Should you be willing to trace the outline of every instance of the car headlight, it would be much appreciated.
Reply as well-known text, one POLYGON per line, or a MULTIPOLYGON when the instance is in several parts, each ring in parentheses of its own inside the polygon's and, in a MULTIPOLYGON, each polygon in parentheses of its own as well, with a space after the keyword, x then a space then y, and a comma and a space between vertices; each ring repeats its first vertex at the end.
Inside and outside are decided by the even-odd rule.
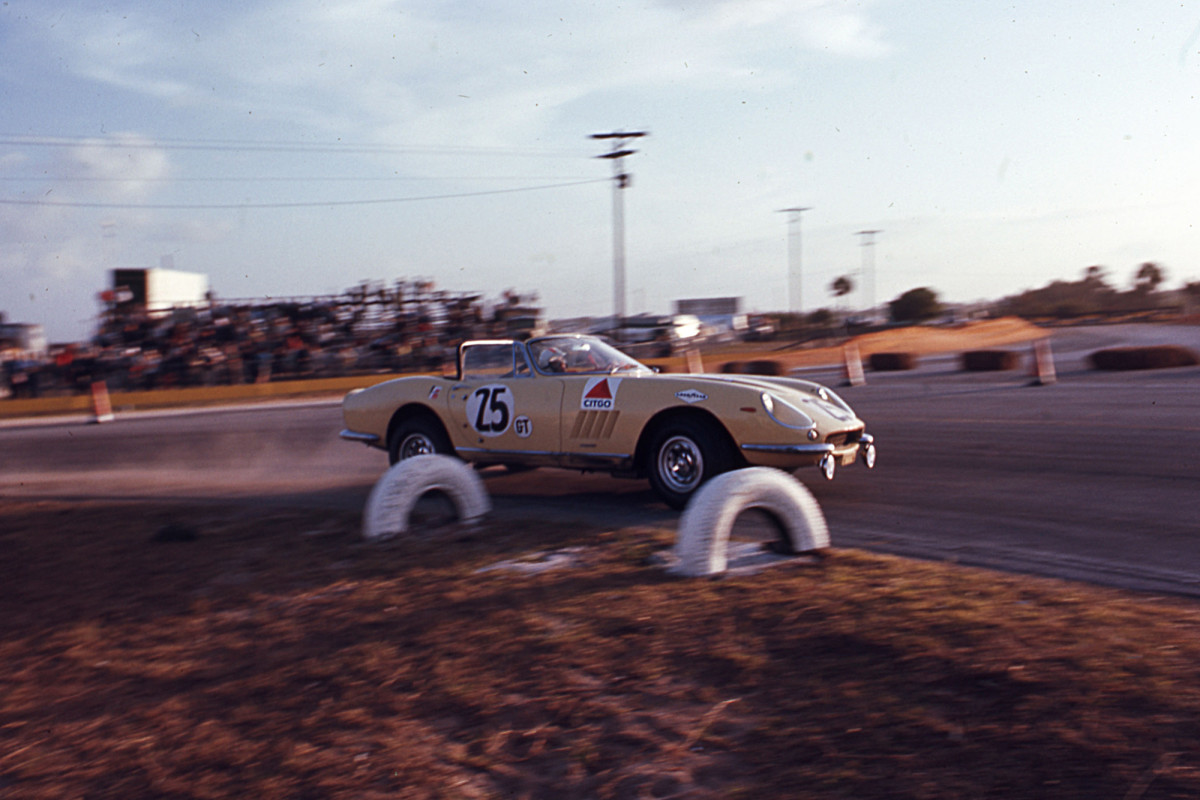
POLYGON ((815 423, 813 419, 791 404, 764 391, 761 395, 761 401, 765 411, 772 420, 786 428, 801 430, 815 429, 815 423))
POLYGON ((854 413, 852 408, 838 395, 826 387, 822 386, 818 390, 817 395, 820 399, 832 404, 844 411, 854 413))

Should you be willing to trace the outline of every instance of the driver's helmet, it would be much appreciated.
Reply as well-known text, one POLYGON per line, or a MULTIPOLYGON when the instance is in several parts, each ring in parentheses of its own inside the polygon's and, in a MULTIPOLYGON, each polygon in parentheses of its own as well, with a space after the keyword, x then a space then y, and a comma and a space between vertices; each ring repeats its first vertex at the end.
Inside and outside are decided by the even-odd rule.
POLYGON ((540 353, 538 357, 538 366, 540 370, 547 372, 565 372, 567 367, 565 355, 560 349, 553 347, 546 347, 540 353))
POLYGON ((586 367, 595 366, 596 360, 591 351, 590 344, 585 342, 576 345, 571 348, 568 354, 568 360, 570 365, 574 367, 586 367))

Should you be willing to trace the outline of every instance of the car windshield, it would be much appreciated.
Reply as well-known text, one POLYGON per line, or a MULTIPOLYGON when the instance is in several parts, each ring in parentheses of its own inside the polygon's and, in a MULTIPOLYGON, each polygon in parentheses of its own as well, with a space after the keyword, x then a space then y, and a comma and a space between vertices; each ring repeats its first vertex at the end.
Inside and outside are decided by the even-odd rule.
POLYGON ((609 374, 628 371, 652 371, 647 367, 599 339, 579 336, 540 337, 527 343, 531 359, 541 373, 591 374, 609 374))

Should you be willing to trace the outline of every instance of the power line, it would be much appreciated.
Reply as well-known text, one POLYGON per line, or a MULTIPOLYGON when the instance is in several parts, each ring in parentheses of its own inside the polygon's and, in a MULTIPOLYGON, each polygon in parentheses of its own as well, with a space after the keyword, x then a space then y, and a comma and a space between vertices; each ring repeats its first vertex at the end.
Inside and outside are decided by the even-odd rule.
POLYGON ((609 179, 591 179, 565 183, 464 193, 360 200, 293 202, 287 203, 176 204, 144 204, 0 199, 0 204, 7 205, 140 210, 218 210, 269 209, 372 205, 450 199, 456 199, 485 196, 537 191, 608 182, 609 179))
POLYGON ((803 310, 802 271, 801 250, 801 217, 804 212, 812 210, 812 207, 802 207, 798 206, 779 210, 779 213, 788 213, 788 265, 787 296, 788 310, 793 313, 800 314, 803 310))
POLYGON ((622 170, 622 159, 638 151, 624 147, 627 141, 647 136, 648 132, 638 131, 636 132, 613 132, 592 134, 590 138, 594 140, 607 140, 612 142, 612 148, 609 152, 595 157, 610 160, 613 165, 613 235, 614 289, 614 324, 619 327, 625 315, 626 309, 626 276, 623 190, 629 186, 630 176, 622 170))
POLYGON ((111 183, 135 182, 140 183, 225 183, 312 182, 392 182, 409 181, 413 182, 430 181, 494 181, 530 180, 579 181, 590 180, 580 176, 542 176, 538 175, 504 176, 330 176, 258 176, 236 177, 221 176, 205 177, 159 177, 155 178, 35 175, 31 176, 0 176, 0 182, 111 183))
POLYGON ((577 158, 580 151, 564 148, 544 149, 506 147, 484 147, 460 145, 393 145, 336 141, 310 142, 255 140, 235 140, 117 138, 109 135, 95 137, 81 136, 43 136, 0 133, 0 145, 38 147, 75 147, 82 146, 123 149, 204 150, 258 152, 325 152, 349 154, 407 154, 508 156, 577 158))

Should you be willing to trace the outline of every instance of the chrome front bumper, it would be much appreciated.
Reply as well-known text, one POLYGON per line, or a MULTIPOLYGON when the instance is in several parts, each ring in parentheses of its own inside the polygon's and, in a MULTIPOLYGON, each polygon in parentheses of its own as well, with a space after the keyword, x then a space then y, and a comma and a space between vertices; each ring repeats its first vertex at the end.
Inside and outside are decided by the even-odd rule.
MULTIPOLYGON (((747 444, 740 446, 744 451, 782 455, 823 456, 829 454, 833 454, 839 451, 838 447, 829 443, 802 443, 800 444, 747 444)), ((874 436, 864 433, 852 447, 842 447, 843 452, 848 452, 852 449, 857 449, 858 454, 865 456, 868 449, 874 449, 874 436)))
POLYGON ((874 437, 864 432, 857 441, 847 446, 838 447, 831 443, 763 445, 742 445, 744 451, 774 455, 817 457, 817 467, 828 481, 834 478, 838 465, 850 465, 860 457, 867 469, 874 469, 876 462, 876 449, 874 437))

